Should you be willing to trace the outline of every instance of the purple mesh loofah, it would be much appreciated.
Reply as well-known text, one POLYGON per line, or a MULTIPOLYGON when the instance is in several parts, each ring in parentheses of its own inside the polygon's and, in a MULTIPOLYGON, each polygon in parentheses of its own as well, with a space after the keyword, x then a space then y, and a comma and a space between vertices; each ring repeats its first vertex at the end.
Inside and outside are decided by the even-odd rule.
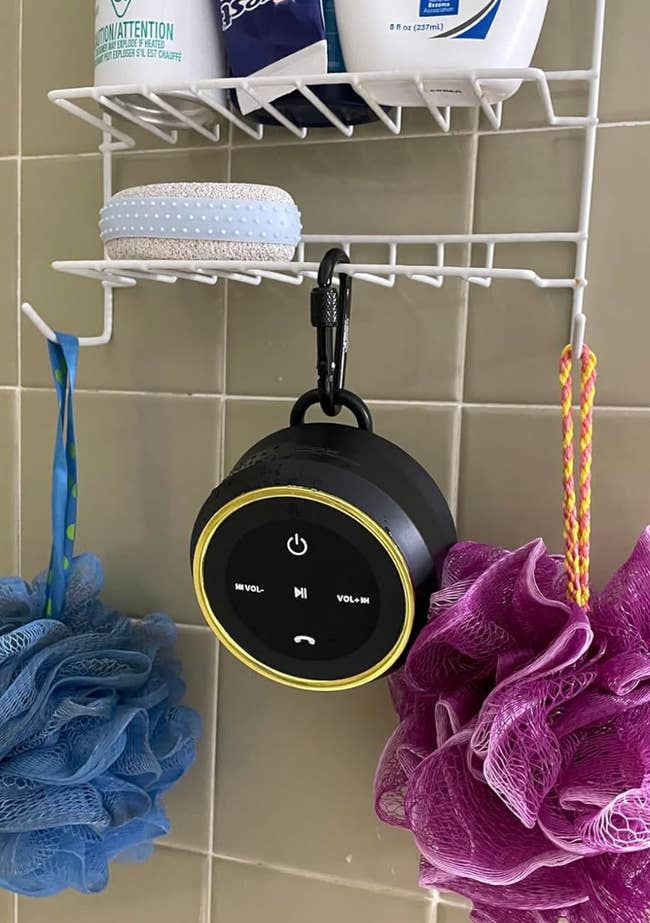
POLYGON ((411 830, 422 855, 421 886, 455 891, 474 901, 473 921, 483 923, 648 923, 650 903, 650 530, 645 531, 630 558, 586 613, 567 601, 563 559, 548 555, 541 539, 513 553, 472 543, 458 544, 447 556, 441 590, 432 597, 430 617, 401 671, 391 679, 391 692, 401 722, 382 754, 375 781, 376 810, 382 821, 411 830))

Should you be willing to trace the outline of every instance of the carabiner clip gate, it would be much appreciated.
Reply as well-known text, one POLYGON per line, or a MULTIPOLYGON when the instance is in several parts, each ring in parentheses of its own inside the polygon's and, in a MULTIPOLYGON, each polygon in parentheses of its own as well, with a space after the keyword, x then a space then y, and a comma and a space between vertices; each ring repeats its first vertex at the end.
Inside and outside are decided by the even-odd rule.
POLYGON ((334 284, 333 277, 337 266, 342 263, 349 264, 350 260, 343 250, 335 248, 328 251, 321 261, 317 277, 318 285, 311 292, 311 322, 317 331, 317 361, 318 379, 317 388, 307 392, 298 399, 291 412, 291 426, 303 425, 306 412, 318 403, 327 416, 336 417, 344 406, 353 414, 360 429, 373 433, 373 423, 370 410, 361 398, 345 389, 346 362, 348 353, 351 306, 352 278, 346 273, 340 273, 338 289, 334 284))
POLYGON ((334 275, 337 265, 351 262, 343 249, 333 248, 324 255, 318 271, 318 285, 311 292, 311 322, 317 331, 317 351, 318 391, 320 406, 326 415, 333 417, 340 413, 342 406, 340 395, 344 391, 347 355, 348 351, 352 288, 352 278, 346 273, 339 274, 339 287, 334 286, 334 275))

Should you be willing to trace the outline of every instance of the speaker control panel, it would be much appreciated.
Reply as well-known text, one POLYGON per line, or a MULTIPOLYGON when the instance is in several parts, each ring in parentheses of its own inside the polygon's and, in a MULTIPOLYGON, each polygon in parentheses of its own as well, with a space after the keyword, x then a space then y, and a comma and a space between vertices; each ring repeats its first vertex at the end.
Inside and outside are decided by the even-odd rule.
POLYGON ((320 500, 275 496, 243 505, 225 518, 214 532, 204 555, 203 583, 214 617, 235 646, 266 667, 284 674, 310 680, 334 681, 362 674, 384 659, 395 646, 402 633, 407 607, 403 576, 374 529, 343 511, 320 500))

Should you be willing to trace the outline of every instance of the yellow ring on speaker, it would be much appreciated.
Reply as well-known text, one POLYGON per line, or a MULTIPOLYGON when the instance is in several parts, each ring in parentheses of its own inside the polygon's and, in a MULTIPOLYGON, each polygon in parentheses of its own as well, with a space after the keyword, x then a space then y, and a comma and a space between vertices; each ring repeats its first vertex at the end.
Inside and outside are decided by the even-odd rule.
POLYGON ((415 596, 409 571, 403 554, 387 532, 367 514, 345 500, 317 490, 295 486, 276 486, 258 489, 238 496, 213 515, 202 531, 197 542, 193 559, 193 579, 195 592, 204 618, 225 648, 248 667, 264 677, 288 686, 305 690, 336 691, 350 689, 364 685, 383 675, 401 656, 412 633, 415 613, 415 596), (203 566, 208 547, 215 533, 225 520, 235 512, 250 504, 272 498, 305 499, 323 504, 352 518, 366 529, 387 552, 397 570, 404 593, 405 615, 401 633, 395 645, 380 662, 358 675, 338 680, 323 680, 304 678, 289 675, 265 665, 253 657, 229 635, 214 612, 206 593, 203 574, 203 566))

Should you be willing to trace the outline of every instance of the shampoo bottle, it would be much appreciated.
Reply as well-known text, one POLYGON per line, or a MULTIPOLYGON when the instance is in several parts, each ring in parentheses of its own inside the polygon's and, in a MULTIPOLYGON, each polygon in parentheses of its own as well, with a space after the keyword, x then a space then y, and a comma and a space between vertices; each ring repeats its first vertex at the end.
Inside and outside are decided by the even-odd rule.
MULTIPOLYGON (((194 96, 172 88, 195 81, 225 77, 225 60, 221 33, 213 0, 95 0, 95 86, 145 86, 158 92, 184 114, 202 122, 216 118, 213 111, 199 104, 194 96)), ((140 93, 120 94, 119 102, 144 122, 182 129, 184 123, 140 93)), ((221 103, 226 97, 221 90, 214 95, 221 103)))

